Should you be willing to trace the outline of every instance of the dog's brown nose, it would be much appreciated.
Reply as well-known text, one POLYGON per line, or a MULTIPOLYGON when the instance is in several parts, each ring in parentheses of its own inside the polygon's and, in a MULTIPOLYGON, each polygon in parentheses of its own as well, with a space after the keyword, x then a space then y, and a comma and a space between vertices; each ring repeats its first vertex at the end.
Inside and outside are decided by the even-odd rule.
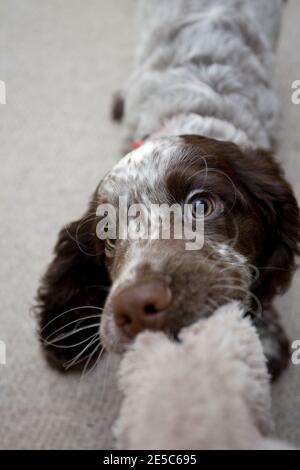
POLYGON ((113 300, 113 307, 116 323, 121 329, 125 335, 132 338, 141 331, 145 329, 160 330, 164 328, 166 315, 165 310, 169 305, 172 298, 171 291, 164 281, 154 279, 128 288, 120 292, 113 300))

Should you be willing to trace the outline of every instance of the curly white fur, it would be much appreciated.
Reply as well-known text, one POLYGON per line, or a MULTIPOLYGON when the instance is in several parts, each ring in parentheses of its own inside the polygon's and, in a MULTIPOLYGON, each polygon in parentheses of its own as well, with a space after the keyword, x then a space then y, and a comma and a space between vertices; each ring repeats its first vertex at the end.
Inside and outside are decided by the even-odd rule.
POLYGON ((118 448, 123 449, 260 449, 267 448, 286 449, 287 445, 264 436, 272 431, 271 404, 269 379, 261 344, 255 329, 247 318, 243 318, 243 313, 238 303, 234 302, 218 309, 214 315, 207 320, 202 320, 182 331, 179 342, 172 341, 163 333, 145 332, 139 335, 131 348, 123 358, 119 374, 120 386, 124 396, 119 417, 114 428, 118 448))
POLYGON ((278 131, 278 104, 274 87, 274 54, 278 37, 284 0, 140 0, 138 48, 134 71, 125 91, 126 111, 125 115, 126 135, 126 147, 146 135, 157 136, 195 133, 218 139, 229 140, 241 145, 270 149, 274 145, 278 131))

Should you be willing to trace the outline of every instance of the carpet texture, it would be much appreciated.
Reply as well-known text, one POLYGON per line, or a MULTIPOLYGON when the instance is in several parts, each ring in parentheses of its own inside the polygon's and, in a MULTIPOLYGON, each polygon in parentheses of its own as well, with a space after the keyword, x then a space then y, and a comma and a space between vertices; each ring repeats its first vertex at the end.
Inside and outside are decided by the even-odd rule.
MULTIPOLYGON (((122 86, 130 70, 134 45, 133 21, 135 0, 63 0, 2 0, 0 4, 0 79, 6 82, 7 105, 0 104, 0 130, 1 148, 0 187, 1 220, 0 229, 0 282, 1 288, 0 339, 6 343, 7 364, 0 367, 0 448, 38 449, 55 448, 112 448, 111 425, 117 412, 120 397, 116 390, 115 373, 119 358, 106 356, 96 371, 80 380, 80 374, 63 375, 47 367, 40 352, 34 319, 30 311, 40 277, 49 261, 58 230, 66 223, 82 215, 89 197, 102 175, 118 160, 121 141, 121 130, 109 121, 111 95, 122 86)), ((278 62, 279 89, 282 99, 283 123, 282 140, 278 154, 300 200, 300 106, 291 104, 291 82, 300 78, 299 31, 300 3, 296 0, 290 0, 286 11, 278 62)), ((300 445, 300 366, 291 365, 273 391, 273 406, 278 436, 300 445)), ((290 292, 277 302, 291 340, 300 339, 300 275, 297 274, 290 292)))

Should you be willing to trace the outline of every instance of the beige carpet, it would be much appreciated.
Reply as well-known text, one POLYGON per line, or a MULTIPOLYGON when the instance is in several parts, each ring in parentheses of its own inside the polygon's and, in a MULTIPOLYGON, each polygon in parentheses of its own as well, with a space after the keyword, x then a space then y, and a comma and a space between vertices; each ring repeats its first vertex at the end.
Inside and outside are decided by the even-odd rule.
MULTIPOLYGON (((0 187, 1 220, 0 227, 0 280, 1 286, 0 339, 7 343, 7 365, 0 365, 0 448, 110 448, 112 444, 110 428, 117 409, 119 398, 115 388, 116 358, 104 359, 98 370, 80 381, 77 375, 65 376, 48 369, 40 353, 35 331, 35 322, 29 312, 40 276, 51 256, 51 252, 59 228, 83 212, 88 197, 101 177, 117 159, 121 140, 119 128, 111 123, 108 118, 111 94, 121 86, 129 71, 134 44, 133 33, 134 0, 0 0, 0 79, 7 83, 7 105, 0 105, 0 140, 1 144, 0 187)), ((279 75, 284 117, 283 136, 280 157, 300 196, 300 165, 298 156, 300 149, 300 106, 291 105, 291 81, 300 78, 299 31, 300 1, 289 1, 279 56, 279 75)), ((277 423, 277 434, 300 445, 300 368, 292 365, 274 390, 274 412, 277 423)), ((300 339, 300 317, 298 311, 300 297, 300 279, 298 275, 290 292, 278 302, 284 315, 284 321, 292 339, 300 339)))

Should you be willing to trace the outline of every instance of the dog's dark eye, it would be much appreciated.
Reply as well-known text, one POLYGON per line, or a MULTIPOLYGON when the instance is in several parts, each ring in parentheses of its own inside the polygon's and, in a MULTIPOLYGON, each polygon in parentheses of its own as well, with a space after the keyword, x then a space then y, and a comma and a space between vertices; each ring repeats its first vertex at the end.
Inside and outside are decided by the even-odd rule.
POLYGON ((208 217, 209 216, 214 212, 215 208, 215 202, 211 195, 204 193, 202 194, 194 195, 191 201, 189 202, 191 205, 192 214, 194 218, 204 215, 204 217, 208 217))
POLYGON ((114 239, 107 238, 105 241, 105 250, 110 253, 115 249, 116 241, 118 240, 114 239))

